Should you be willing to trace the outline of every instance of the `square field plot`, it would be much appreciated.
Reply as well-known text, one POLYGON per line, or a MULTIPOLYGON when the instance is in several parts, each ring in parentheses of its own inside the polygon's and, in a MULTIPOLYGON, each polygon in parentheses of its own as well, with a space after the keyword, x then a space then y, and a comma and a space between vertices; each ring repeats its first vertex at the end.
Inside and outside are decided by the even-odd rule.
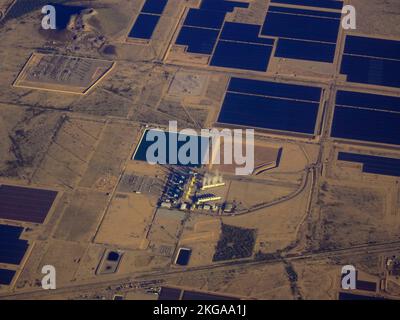
POLYGON ((232 78, 229 85, 219 116, 218 122, 227 124, 238 125, 253 128, 260 128, 304 134, 314 134, 321 97, 321 88, 310 87, 237 78, 232 78))
POLYGON ((43 223, 57 195, 58 192, 46 190, 4 185, 0 185, 0 218, 5 219, 37 223, 43 223))
POLYGON ((346 91, 338 91, 336 97, 336 103, 331 133, 331 137, 346 139, 389 144, 400 144, 400 98, 396 97, 346 91))

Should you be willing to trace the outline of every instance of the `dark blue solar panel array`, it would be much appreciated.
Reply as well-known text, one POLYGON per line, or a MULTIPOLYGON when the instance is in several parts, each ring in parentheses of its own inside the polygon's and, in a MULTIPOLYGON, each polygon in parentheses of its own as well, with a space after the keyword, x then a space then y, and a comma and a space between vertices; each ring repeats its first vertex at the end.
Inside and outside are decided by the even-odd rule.
POLYGON ((20 240, 19 238, 23 230, 23 227, 18 227, 6 225, 0 225, 0 263, 11 264, 19 265, 24 257, 25 253, 28 248, 28 242, 25 240, 20 240))
POLYGON ((274 1, 275 5, 270 6, 263 26, 243 23, 225 22, 226 13, 237 7, 248 8, 249 3, 220 0, 203 0, 199 9, 190 9, 175 43, 186 46, 189 53, 211 55, 210 65, 220 67, 259 71, 267 71, 276 36, 279 39, 275 53, 276 57, 326 62, 330 63, 334 61, 336 45, 341 16, 342 1, 324 0, 293 0, 274 1), (288 4, 296 4, 306 7, 301 9, 295 8, 281 7, 279 3, 288 4), (320 8, 328 9, 330 11, 319 11, 320 8))
POLYGON ((0 268, 0 285, 8 285, 11 283, 14 276, 16 272, 13 270, 4 269, 0 268))
POLYGON ((346 292, 339 292, 339 300, 386 300, 385 298, 381 297, 371 296, 355 294, 350 293, 346 292))
POLYGON ((242 69, 248 70, 265 71, 267 70, 274 43, 274 39, 261 38, 259 35, 261 27, 257 25, 237 23, 230 22, 226 22, 222 30, 219 41, 215 49, 214 54, 209 65, 224 67, 242 69))
POLYGON ((343 152, 339 152, 338 156, 338 160, 349 162, 363 163, 363 172, 383 175, 396 176, 400 176, 400 159, 391 158, 368 155, 349 153, 343 152))
POLYGON ((272 51, 272 46, 247 43, 242 43, 230 41, 219 41, 217 45, 213 56, 209 65, 215 66, 248 70, 261 71, 267 71, 269 61, 272 51))
POLYGON ((275 36, 283 38, 306 40, 332 43, 336 43, 340 21, 337 19, 323 18, 311 16, 298 15, 278 13, 270 11, 270 9, 262 29, 262 35, 275 36))
POLYGON ((162 14, 168 1, 169 0, 146 0, 146 1, 139 15, 128 36, 131 38, 136 38, 141 39, 150 40, 152 36, 162 14))
POLYGON ((176 44, 187 46, 187 52, 194 53, 205 54, 210 55, 213 51, 221 28, 225 19, 226 11, 220 10, 213 10, 212 7, 208 8, 204 8, 202 3, 201 9, 190 9, 185 19, 184 24, 176 41, 176 44))
POLYGON ((279 39, 279 40, 275 54, 276 57, 282 57, 292 59, 306 60, 326 62, 333 62, 335 54, 335 45, 328 43, 322 43, 305 41, 299 40, 283 39, 279 39))
POLYGON ((297 85, 278 83, 247 79, 237 78, 232 78, 229 84, 228 90, 229 92, 244 93, 256 95, 268 96, 309 101, 314 101, 319 102, 321 97, 321 90, 320 88, 297 85))
POLYGON ((184 22, 175 44, 187 46, 187 52, 200 54, 211 55, 210 65, 221 67, 261 71, 266 71, 274 44, 274 39, 259 38, 260 26, 240 23, 224 22, 227 13, 232 11, 237 7, 248 8, 249 3, 220 0, 203 0, 199 9, 190 9, 184 22))
POLYGON ((336 104, 331 133, 333 137, 374 142, 393 144, 400 144, 400 98, 396 97, 386 96, 356 92, 344 91, 338 91, 336 98, 336 104))
POLYGON ((347 106, 355 106, 364 108, 369 109, 374 109, 385 110, 389 111, 400 112, 400 98, 391 96, 376 95, 374 94, 356 92, 348 91, 338 91, 336 97, 336 105, 347 106))
POLYGON ((227 12, 231 12, 236 8, 248 8, 249 4, 245 2, 234 1, 222 0, 203 0, 201 4, 200 9, 209 10, 220 11, 227 12))
POLYGON ((329 9, 342 9, 343 5, 343 1, 327 0, 273 0, 270 2, 275 3, 287 4, 303 6, 317 7, 329 9))
POLYGON ((274 40, 269 38, 260 38, 259 35, 261 27, 257 25, 240 23, 226 22, 220 36, 220 39, 226 41, 233 41, 254 43, 263 44, 273 46, 274 44, 274 40))
POLYGON ((218 120, 218 122, 223 123, 283 131, 288 131, 306 134, 314 134, 316 122, 321 96, 321 88, 269 82, 237 78, 232 78, 229 85, 221 110, 218 120))
MULTIPOLYGON (((333 63, 340 22, 341 12, 328 12, 315 10, 280 7, 275 5, 270 6, 262 28, 261 34, 265 36, 270 36, 279 37, 275 56, 285 58, 326 62, 333 63)), ((334 9, 341 9, 342 2, 332 1, 316 1, 312 0, 304 1, 273 1, 280 3, 286 3, 334 9), (329 6, 332 2, 335 5, 329 6)))
POLYGON ((341 67, 341 73, 347 75, 347 81, 368 84, 395 87, 400 87, 400 41, 369 38, 356 36, 347 36, 341 67))
POLYGON ((57 195, 57 192, 49 190, 28 188, 8 185, 0 185, 0 218, 4 219, 38 223, 43 223, 52 206, 57 195))
POLYGON ((187 52, 210 55, 212 54, 227 13, 233 11, 237 7, 248 8, 248 3, 227 1, 223 0, 203 0, 199 9, 189 9, 188 13, 176 41, 176 44, 187 46, 187 52))
POLYGON ((226 13, 222 11, 215 11, 199 9, 190 9, 184 22, 184 26, 189 26, 205 28, 214 29, 220 29, 224 23, 226 13))
POLYGON ((269 11, 273 12, 284 13, 288 13, 302 15, 317 17, 323 17, 339 19, 341 18, 341 13, 339 12, 323 11, 304 9, 292 8, 288 7, 270 6, 269 11))
POLYGON ((153 14, 162 15, 163 12, 168 1, 169 0, 146 0, 144 5, 142 8, 141 12, 144 13, 153 14))
POLYGON ((147 39, 147 40, 151 39, 153 33, 157 25, 160 18, 158 15, 140 14, 137 19, 129 35, 130 38, 147 39))
POLYGON ((201 28, 195 28, 183 26, 177 39, 176 44, 183 45, 187 45, 187 52, 194 53, 207 54, 211 54, 214 48, 220 30, 207 29, 201 28))

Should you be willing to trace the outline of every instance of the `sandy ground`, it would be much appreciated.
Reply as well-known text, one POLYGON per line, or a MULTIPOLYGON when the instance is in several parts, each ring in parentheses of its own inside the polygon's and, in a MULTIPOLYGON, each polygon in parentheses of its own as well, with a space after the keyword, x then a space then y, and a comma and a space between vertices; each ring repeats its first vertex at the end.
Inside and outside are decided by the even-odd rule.
POLYGON ((156 201, 156 199, 150 199, 143 195, 137 194, 126 194, 118 193, 113 200, 106 216, 95 239, 96 243, 108 244, 131 249, 140 249, 146 248, 146 235, 154 213, 156 201))
MULTIPOLYGON (((43 225, 5 221, 0 223, 25 226, 23 237, 29 241, 30 247, 21 266, 0 265, 15 270, 17 274, 11 286, 0 286, 0 296, 38 290, 43 264, 52 264, 57 267, 59 287, 83 285, 62 293, 55 292, 51 295, 38 291, 44 298, 83 299, 112 299, 119 285, 140 277, 179 287, 259 299, 337 299, 341 265, 354 264, 364 279, 376 281, 387 278, 387 285, 375 294, 400 297, 400 279, 387 275, 385 264, 387 258, 398 254, 400 199, 399 178, 361 173, 361 166, 337 161, 337 152, 346 151, 400 158, 399 148, 332 140, 329 136, 333 108, 332 93, 338 88, 357 88, 361 86, 346 83, 337 70, 346 32, 340 31, 335 62, 331 64, 272 58, 267 73, 250 72, 207 67, 207 57, 188 54, 174 42, 186 12, 182 0, 170 0, 151 41, 146 43, 126 39, 142 5, 142 1, 98 0, 94 6, 98 13, 89 20, 90 29, 74 38, 70 30, 52 34, 41 31, 39 10, 8 21, 0 29, 0 182, 59 190, 59 197, 43 225), (236 203, 243 214, 232 216, 222 216, 156 210, 157 194, 121 192, 119 188, 124 173, 164 180, 168 172, 165 168, 131 160, 142 133, 148 127, 166 127, 170 120, 176 120, 181 128, 210 128, 215 126, 230 76, 320 86, 324 91, 325 112, 320 108, 317 127, 324 129, 314 137, 306 138, 256 131, 256 160, 262 162, 275 157, 270 148, 283 148, 280 165, 257 176, 238 178, 228 172, 223 193, 227 200, 236 203), (12 86, 31 55, 39 50, 116 62, 114 68, 85 95, 78 95, 12 86), (235 261, 214 263, 212 259, 220 236, 222 224, 257 230, 252 257, 235 261), (122 250, 123 257, 115 274, 96 276, 96 270, 106 250, 122 250), (179 247, 191 247, 192 255, 187 268, 173 265, 179 247), (97 39, 103 45, 96 47, 90 37, 97 39), (290 254, 299 255, 303 259, 291 259, 290 254), (95 284, 105 283, 104 288, 95 284)), ((367 5, 358 0, 351 0, 358 10, 358 30, 351 33, 400 40, 400 26, 394 22, 400 11, 397 0, 383 1, 373 0, 367 5)), ((228 15, 228 21, 262 24, 268 1, 254 0, 248 10, 240 9, 228 15)), ((121 290, 127 299, 155 299, 141 287, 121 290)), ((400 95, 397 89, 385 88, 387 94, 400 95)), ((35 298, 39 293, 28 293, 20 298, 35 298)), ((382 87, 368 87, 378 94, 382 87)), ((0 11, 6 1, 0 1, 0 11)))

